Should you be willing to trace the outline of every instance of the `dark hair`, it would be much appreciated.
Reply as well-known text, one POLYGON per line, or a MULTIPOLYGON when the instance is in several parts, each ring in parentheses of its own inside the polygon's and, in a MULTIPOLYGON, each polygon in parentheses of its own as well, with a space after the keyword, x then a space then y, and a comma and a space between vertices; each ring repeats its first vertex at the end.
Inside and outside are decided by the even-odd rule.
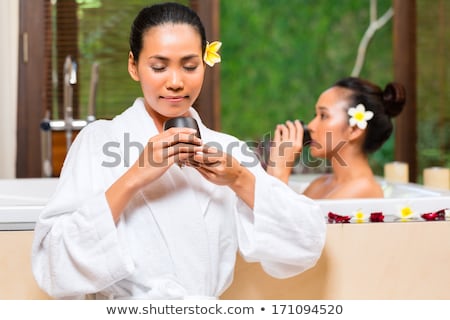
POLYGON ((201 37, 202 53, 203 55, 206 47, 206 36, 204 27, 198 15, 190 8, 181 4, 172 2, 168 2, 145 7, 141 10, 136 17, 131 27, 129 42, 131 51, 135 61, 137 61, 143 45, 143 36, 146 31, 153 27, 168 23, 179 24, 187 24, 195 28, 201 37))
POLYGON ((392 82, 388 83, 383 91, 379 86, 378 86, 366 80, 355 77, 347 77, 336 82, 334 86, 347 89, 352 92, 348 98, 349 102, 349 107, 355 107, 359 104, 363 104, 367 110, 371 110, 374 114, 373 118, 368 121, 366 137, 363 146, 364 153, 370 153, 379 149, 392 133, 393 129, 391 118, 397 116, 402 110, 406 100, 404 86, 398 83, 392 82))

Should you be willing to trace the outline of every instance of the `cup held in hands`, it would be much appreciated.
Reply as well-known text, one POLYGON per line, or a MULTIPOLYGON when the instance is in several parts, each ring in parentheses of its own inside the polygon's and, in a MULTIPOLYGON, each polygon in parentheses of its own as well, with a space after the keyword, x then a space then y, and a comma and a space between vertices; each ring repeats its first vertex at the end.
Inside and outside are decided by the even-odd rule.
POLYGON ((196 131, 195 135, 199 138, 201 138, 200 131, 197 123, 195 119, 190 117, 177 117, 169 119, 165 123, 164 121, 163 130, 166 130, 173 127, 183 127, 195 129, 196 131))
POLYGON ((304 132, 303 137, 303 144, 304 146, 310 144, 311 142, 311 136, 306 124, 305 125, 303 121, 300 121, 303 127, 304 132))

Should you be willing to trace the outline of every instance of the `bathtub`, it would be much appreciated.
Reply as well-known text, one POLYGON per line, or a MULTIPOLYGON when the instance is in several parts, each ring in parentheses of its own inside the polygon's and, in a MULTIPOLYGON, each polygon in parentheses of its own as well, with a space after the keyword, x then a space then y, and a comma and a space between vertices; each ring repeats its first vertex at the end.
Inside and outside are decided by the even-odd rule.
MULTIPOLYGON (((328 213, 333 212, 342 216, 351 215, 355 211, 364 211, 369 213, 379 211, 386 215, 383 223, 350 220, 349 223, 328 223, 326 241, 321 257, 313 268, 288 279, 276 279, 268 276, 259 264, 248 262, 238 255, 232 285, 222 294, 221 299, 286 300, 326 300, 347 299, 354 300, 367 299, 371 300, 386 299, 400 300, 409 299, 450 299, 450 245, 450 221, 430 221, 422 219, 419 214, 450 207, 450 195, 449 191, 429 189, 417 184, 389 183, 378 177, 384 190, 386 199, 318 200, 324 217, 328 222, 328 213), (417 213, 413 218, 403 219, 396 216, 396 211, 406 206, 417 213)), ((289 184, 296 192, 302 192, 315 176, 309 175, 292 175, 289 184)))
MULTIPOLYGON (((325 218, 327 218, 329 211, 342 216, 351 215, 358 210, 368 213, 375 212, 382 212, 386 215, 384 222, 406 220, 398 218, 395 213, 405 207, 409 208, 416 214, 407 221, 424 221, 419 214, 450 208, 450 191, 426 188, 421 185, 415 184, 388 183, 381 178, 377 178, 385 191, 385 199, 318 200, 325 218)), ((29 179, 0 179, 0 230, 33 230, 36 221, 41 211, 55 190, 59 178, 33 178, 29 179)), ((296 191, 301 193, 317 175, 292 175, 289 184, 296 191)))
POLYGON ((9 230, 33 230, 36 221, 40 213, 55 190, 58 178, 30 178, 28 179, 0 179, 0 231, 9 230))
MULTIPOLYGON (((450 261, 450 247, 446 245, 450 240, 450 223, 446 221, 413 223, 348 223, 344 224, 328 223, 327 228, 327 240, 321 257, 315 267, 295 277, 281 280, 268 276, 257 263, 248 263, 238 256, 233 284, 220 298, 225 299, 386 299, 450 299, 450 277, 447 272, 450 261)), ((2 286, 0 293, 0 299, 49 299, 47 295, 39 289, 31 272, 31 248, 35 221, 57 187, 58 178, 0 180, 0 262, 0 282, 2 286)), ((353 200, 319 200, 325 219, 329 211, 346 215, 356 209, 363 210, 380 210, 391 212, 406 202, 419 211, 437 210, 450 205, 450 196, 448 191, 427 189, 422 186, 413 184, 390 184, 380 179, 386 193, 387 199, 353 200)), ((309 175, 293 175, 290 182, 291 187, 301 192, 315 176, 309 175)))
MULTIPOLYGON (((330 213, 343 217, 352 218, 344 221, 349 222, 371 222, 370 217, 370 213, 381 213, 383 216, 383 222, 408 222, 435 221, 432 214, 443 210, 444 219, 440 218, 439 220, 450 220, 450 191, 428 188, 418 184, 410 183, 391 183, 379 177, 377 179, 383 189, 385 198, 377 199, 353 199, 331 200, 318 200, 323 214, 329 223, 335 223, 337 220, 329 219, 330 213), (364 219, 354 219, 356 211, 366 215, 364 219)), ((301 194, 308 185, 317 175, 292 175, 289 182, 290 187, 301 194)))

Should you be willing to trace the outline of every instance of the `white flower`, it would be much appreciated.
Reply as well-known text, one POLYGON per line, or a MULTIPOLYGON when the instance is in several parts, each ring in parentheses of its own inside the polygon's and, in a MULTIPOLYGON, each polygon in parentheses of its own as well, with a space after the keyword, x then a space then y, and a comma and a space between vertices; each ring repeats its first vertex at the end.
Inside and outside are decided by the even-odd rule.
POLYGON ((410 221, 410 220, 418 217, 418 213, 416 211, 410 204, 407 203, 401 206, 397 206, 397 211, 395 214, 396 216, 400 218, 401 221, 410 221))
POLYGON ((363 104, 359 104, 354 108, 349 108, 348 113, 351 117, 349 120, 349 123, 352 127, 356 125, 361 129, 365 129, 367 126, 367 121, 373 118, 374 114, 372 111, 365 111, 365 107, 363 104))
POLYGON ((370 214, 368 214, 364 213, 361 209, 355 210, 357 211, 352 212, 351 216, 351 220, 357 223, 366 222, 369 220, 370 216, 370 214))

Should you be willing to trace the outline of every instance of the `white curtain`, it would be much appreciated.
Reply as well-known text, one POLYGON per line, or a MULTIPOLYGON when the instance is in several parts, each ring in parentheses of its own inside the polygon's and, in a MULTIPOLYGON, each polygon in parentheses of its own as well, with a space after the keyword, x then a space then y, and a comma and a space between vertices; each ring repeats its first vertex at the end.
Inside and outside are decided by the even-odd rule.
POLYGON ((16 172, 16 156, 17 140, 16 136, 17 124, 18 60, 19 18, 19 0, 0 0, 0 41, 1 45, 0 56, 0 178, 15 178, 16 172))

